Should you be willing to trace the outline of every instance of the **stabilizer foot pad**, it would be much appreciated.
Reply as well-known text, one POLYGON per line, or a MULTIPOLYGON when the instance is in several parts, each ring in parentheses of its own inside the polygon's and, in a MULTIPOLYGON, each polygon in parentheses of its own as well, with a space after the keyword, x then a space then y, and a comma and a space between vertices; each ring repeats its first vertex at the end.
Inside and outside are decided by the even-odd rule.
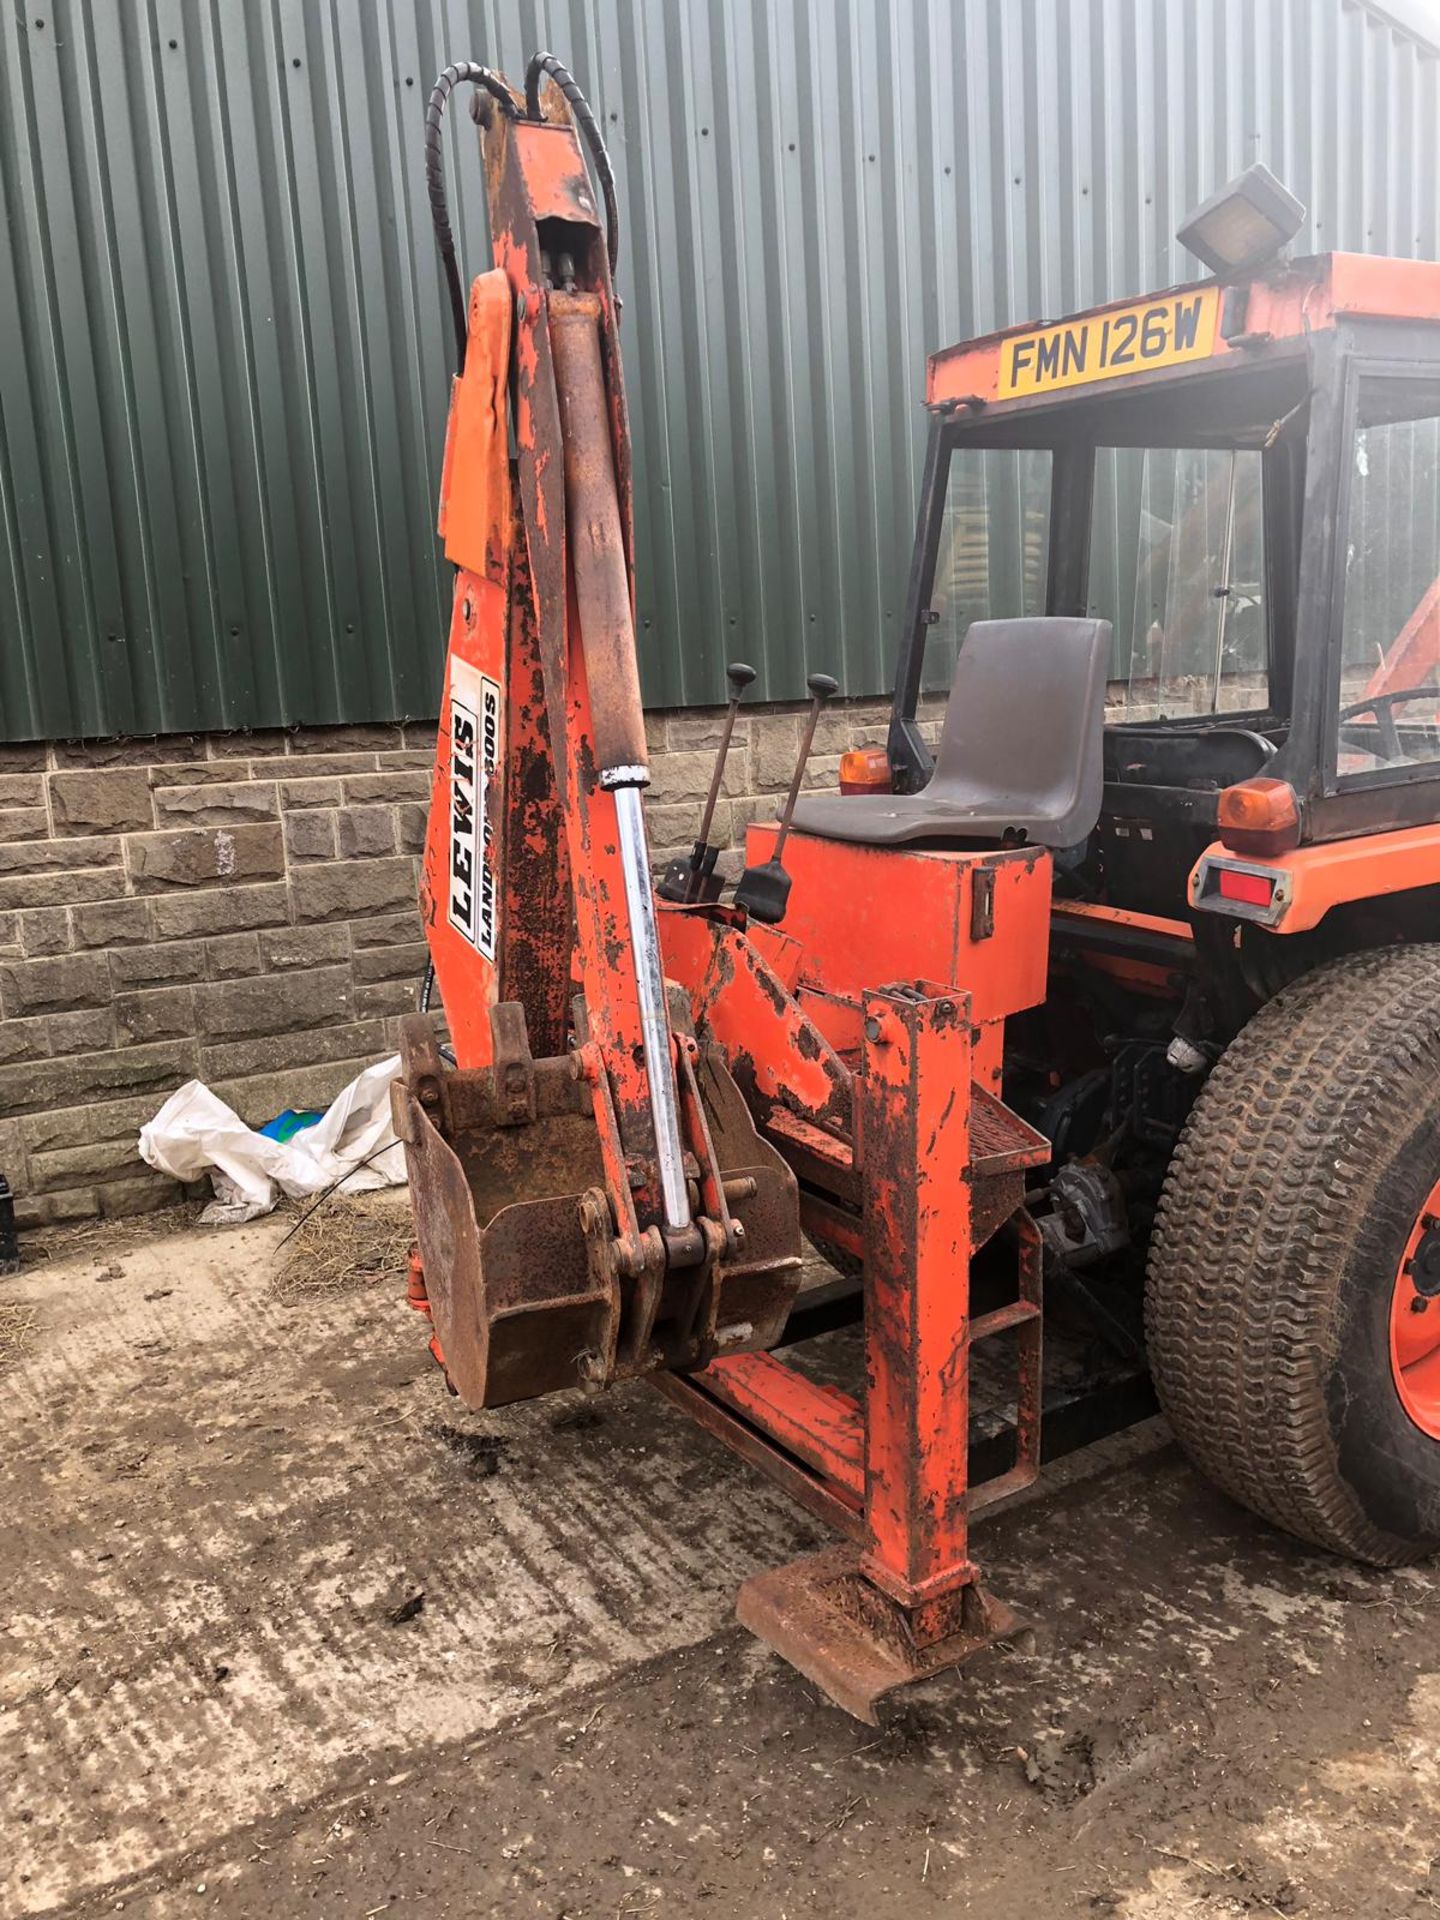
POLYGON ((879 1726, 881 1705, 902 1689, 958 1665, 992 1643, 1014 1636, 1024 1626, 1018 1615, 975 1584, 965 1591, 964 1630, 921 1649, 909 1637, 905 1613, 859 1573, 857 1549, 842 1544, 750 1578, 739 1589, 736 1610, 738 1620, 799 1670, 839 1706, 857 1718, 879 1726))

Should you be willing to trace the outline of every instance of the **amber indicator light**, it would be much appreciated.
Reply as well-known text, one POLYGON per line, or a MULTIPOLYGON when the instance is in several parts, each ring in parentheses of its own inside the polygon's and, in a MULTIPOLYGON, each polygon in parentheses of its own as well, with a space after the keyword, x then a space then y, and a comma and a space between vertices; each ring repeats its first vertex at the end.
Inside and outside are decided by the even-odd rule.
POLYGON ((892 791, 892 774, 886 753, 880 749, 858 749, 845 752, 841 758, 839 773, 841 794, 888 793, 892 791))
POLYGON ((1234 853, 1267 857, 1288 852, 1298 844, 1300 823, 1298 806, 1293 789, 1283 780, 1262 775, 1222 790, 1217 802, 1217 820, 1221 842, 1234 853))

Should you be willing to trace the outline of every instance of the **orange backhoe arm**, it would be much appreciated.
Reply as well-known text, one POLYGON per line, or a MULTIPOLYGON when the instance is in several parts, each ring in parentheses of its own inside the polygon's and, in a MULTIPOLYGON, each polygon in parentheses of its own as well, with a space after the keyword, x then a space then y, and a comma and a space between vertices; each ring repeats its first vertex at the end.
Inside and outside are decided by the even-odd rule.
POLYGON ((1392 691, 1425 686, 1433 681, 1440 663, 1440 577, 1426 591, 1366 685, 1366 697, 1377 698, 1392 691))
POLYGON ((425 1016, 405 1023, 396 1113, 414 1191, 422 1296, 453 1385, 470 1404, 487 1405, 766 1345, 777 1338, 798 1280, 799 1230, 791 1175, 736 1102, 722 1101, 723 1127, 700 1091, 726 1071, 670 1023, 642 801, 649 774, 635 644, 630 449, 607 233, 576 130, 593 124, 573 82, 549 56, 536 56, 523 94, 469 62, 446 70, 431 100, 431 196, 463 334, 463 363, 451 393, 438 526, 456 577, 421 894, 426 933, 457 1064, 449 1071, 425 1016), (494 266, 461 297, 438 177, 438 103, 462 79, 476 84, 494 266))
POLYGON ((565 950, 574 913, 574 982, 586 1005, 594 1072, 607 1075, 626 1163, 645 1177, 632 1185, 639 1216, 688 1227, 673 1063, 648 883, 649 864, 639 794, 649 778, 633 631, 628 436, 610 273, 597 211, 573 127, 565 120, 535 124, 495 111, 483 139, 496 268, 473 283, 465 367, 453 390, 439 526, 457 572, 435 796, 426 848, 423 901, 441 991, 462 1067, 489 1064, 491 1007, 512 998, 524 1006, 532 1042, 557 1052, 563 1043, 573 974, 565 950), (515 491, 512 497, 508 440, 513 406, 515 491))

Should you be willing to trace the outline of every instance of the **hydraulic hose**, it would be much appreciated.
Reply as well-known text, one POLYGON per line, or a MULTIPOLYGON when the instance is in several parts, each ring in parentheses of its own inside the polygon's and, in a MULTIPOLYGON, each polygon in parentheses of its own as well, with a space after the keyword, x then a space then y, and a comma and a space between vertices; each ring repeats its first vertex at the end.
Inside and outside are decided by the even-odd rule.
POLYGON ((457 372, 463 371, 467 338, 466 305, 449 217, 443 170, 442 123, 450 96, 457 85, 467 82, 484 88, 512 118, 517 112, 515 100, 503 79, 486 67, 466 60, 448 65, 435 80, 426 107, 424 141, 426 185, 436 237, 444 268, 455 336, 457 372))
POLYGON ((536 52, 527 69, 525 88, 527 117, 533 121, 542 120, 539 91, 541 77, 548 75, 564 95, 589 149, 605 205, 608 265, 613 280, 618 261, 620 233, 618 204, 613 170, 598 121, 577 82, 559 59, 547 52, 536 52))

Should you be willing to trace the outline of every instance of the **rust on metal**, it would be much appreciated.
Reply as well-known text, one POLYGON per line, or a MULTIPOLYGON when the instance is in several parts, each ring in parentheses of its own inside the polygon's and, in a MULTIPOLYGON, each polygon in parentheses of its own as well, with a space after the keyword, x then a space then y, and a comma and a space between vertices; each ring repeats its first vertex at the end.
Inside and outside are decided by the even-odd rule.
POLYGON ((757 944, 737 929, 688 912, 664 912, 659 918, 667 968, 690 987, 696 1021, 723 1046, 731 1069, 749 1099, 760 1110, 772 1102, 787 1106, 817 1124, 843 1135, 849 1132, 853 1104, 852 1074, 760 952, 757 944))
POLYGON ((520 502, 516 499, 512 536, 513 571, 505 687, 505 809, 500 847, 503 926, 496 990, 498 1002, 517 1001, 524 1007, 531 1043, 540 1058, 563 1053, 570 1022, 573 899, 563 811, 555 777, 555 765, 520 502))
MULTIPOLYGON (((418 1243, 408 1290, 455 1391, 477 1408, 641 1375, 840 1533, 848 1545, 745 1584, 739 1615, 850 1710, 870 1719, 893 1689, 969 1656, 1015 1623, 981 1588, 969 1552, 969 1516, 1035 1475, 1040 1443, 1040 1236, 1024 1207, 1026 1172, 1051 1150, 1000 1098, 1004 1020, 1043 997, 1050 908, 1050 856, 1035 847, 966 852, 861 847, 795 834, 785 848, 793 885, 785 929, 759 927, 717 902, 660 912, 667 990, 637 964, 633 918, 649 925, 633 793, 649 777, 635 643, 631 458, 614 290, 593 192, 564 95, 551 88, 544 122, 496 111, 481 119, 494 267, 471 287, 466 367, 453 392, 440 501, 440 530, 457 573, 421 904, 458 1063, 447 1063, 428 1018, 406 1019, 392 1104, 414 1191, 418 1243), (801 1221, 817 1245, 863 1284, 867 1387, 861 1401, 776 1358, 801 1284, 801 1221), (978 1489, 968 1478, 969 1369, 972 1345, 1005 1331, 1018 1349, 1015 1466, 978 1489), (1016 1252, 1017 1299, 970 1319, 970 1262, 989 1240, 1016 1252), (653 1114, 664 1094, 665 1182, 653 1114)), ((775 830, 753 827, 748 858, 764 862, 775 830)))
POLYGON ((971 1242, 969 1181, 971 1060, 969 1003, 962 994, 893 990, 866 995, 866 1065, 861 1081, 864 1136, 867 1314, 866 1476, 871 1537, 863 1565, 868 1577, 916 1615, 916 1640, 943 1638, 947 1615, 935 1605, 973 1580, 966 1515, 969 1379, 966 1332, 971 1242))
POLYGON ((549 102, 550 116, 543 124, 525 120, 506 121, 514 143, 518 169, 524 184, 530 217, 535 224, 553 219, 599 231, 599 214, 562 94, 549 102))
POLYGON ((598 296, 554 290, 548 294, 549 327, 564 452, 567 536, 590 707, 589 742, 600 769, 647 768, 648 760, 635 642, 628 563, 622 527, 599 338, 601 311, 598 296))
POLYGON ((836 1387, 818 1384, 767 1353, 721 1358, 694 1378, 713 1396, 766 1432, 775 1442, 819 1474, 846 1503, 860 1509, 864 1496, 864 1424, 856 1400, 836 1387))
POLYGON ((661 1373, 652 1376, 652 1385, 674 1405, 739 1456, 771 1478, 781 1489, 839 1534, 858 1542, 863 1536, 863 1517, 845 1503, 817 1476, 766 1435, 706 1393, 689 1374, 661 1373))
POLYGON ((1012 1637, 1023 1625, 1018 1616, 974 1582, 967 1586, 945 1634, 922 1646, 911 1637, 906 1619, 873 1585, 854 1546, 836 1546, 744 1582, 737 1597, 736 1617, 854 1717, 878 1726, 886 1703, 903 1690, 965 1661, 996 1642, 1012 1637))
POLYGON ((402 1071, 392 1097, 413 1191, 423 1287, 452 1384, 468 1405, 494 1407, 574 1385, 598 1386, 665 1367, 702 1367, 717 1357, 768 1348, 781 1337, 799 1286, 802 1267, 794 1175, 756 1131, 748 1109, 714 1050, 700 1045, 687 1064, 705 1126, 711 1185, 729 1225, 729 1238, 714 1220, 701 1219, 691 1255, 637 1219, 628 1189, 607 1075, 600 1050, 588 1039, 570 1057, 536 1060, 530 1055, 522 1008, 503 1002, 491 1012, 490 1066, 452 1070, 442 1060, 429 1019, 413 1015, 401 1024, 402 1071))

